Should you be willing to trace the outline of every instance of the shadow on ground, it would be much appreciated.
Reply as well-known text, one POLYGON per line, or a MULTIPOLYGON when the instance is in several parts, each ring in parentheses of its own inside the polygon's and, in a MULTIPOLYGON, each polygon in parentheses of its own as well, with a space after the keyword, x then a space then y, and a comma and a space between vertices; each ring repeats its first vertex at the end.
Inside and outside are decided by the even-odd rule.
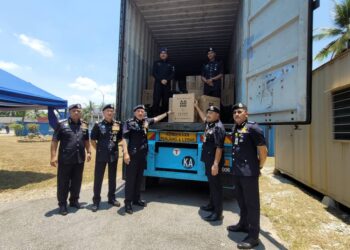
POLYGON ((38 183, 55 177, 56 175, 48 173, 40 173, 29 171, 16 171, 0 170, 0 191, 3 191, 7 189, 16 189, 26 185, 34 183, 38 183))

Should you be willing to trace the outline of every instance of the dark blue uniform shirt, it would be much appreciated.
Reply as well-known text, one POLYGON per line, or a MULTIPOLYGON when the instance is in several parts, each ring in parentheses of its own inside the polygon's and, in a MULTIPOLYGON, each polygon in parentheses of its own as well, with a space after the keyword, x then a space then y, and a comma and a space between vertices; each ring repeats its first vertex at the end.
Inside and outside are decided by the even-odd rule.
MULTIPOLYGON (((202 161, 209 164, 213 164, 215 159, 216 148, 224 148, 224 144, 225 136, 226 134, 225 129, 221 121, 219 119, 219 121, 211 123, 206 122, 205 127, 204 138, 204 142, 202 147, 201 160, 202 161)), ((224 154, 223 152, 219 165, 220 169, 224 164, 224 154)))
POLYGON ((70 117, 69 119, 65 120, 59 122, 54 132, 52 140, 56 141, 60 141, 58 159, 59 164, 79 164, 85 162, 85 141, 89 141, 88 128, 88 123, 79 119, 79 123, 74 123, 70 117))
POLYGON ((97 141, 96 156, 96 160, 104 162, 113 162, 118 160, 118 144, 122 139, 122 126, 121 122, 117 121, 108 122, 104 120, 100 122, 95 124, 91 132, 91 140, 97 141))
MULTIPOLYGON (((214 61, 210 61, 202 67, 202 73, 201 75, 207 79, 209 79, 218 76, 219 74, 223 74, 223 67, 222 63, 215 60, 214 61)), ((217 88, 221 89, 221 79, 220 79, 213 81, 214 86, 210 88, 217 88)))
POLYGON ((157 83, 164 79, 170 81, 174 78, 175 71, 175 67, 167 61, 161 60, 157 60, 159 61, 155 61, 153 65, 153 75, 157 83))
POLYGON ((241 126, 235 125, 232 129, 232 147, 233 169, 233 174, 237 176, 259 176, 260 174, 259 162, 258 155, 257 146, 262 146, 266 145, 265 139, 263 133, 263 132, 257 123, 246 121, 241 126))
POLYGON ((134 118, 128 120, 124 123, 123 130, 123 138, 129 140, 128 143, 128 151, 130 155, 134 155, 138 152, 144 152, 146 155, 148 151, 148 141, 147 137, 148 127, 154 123, 154 118, 146 118, 143 120, 139 120, 134 117, 134 118))

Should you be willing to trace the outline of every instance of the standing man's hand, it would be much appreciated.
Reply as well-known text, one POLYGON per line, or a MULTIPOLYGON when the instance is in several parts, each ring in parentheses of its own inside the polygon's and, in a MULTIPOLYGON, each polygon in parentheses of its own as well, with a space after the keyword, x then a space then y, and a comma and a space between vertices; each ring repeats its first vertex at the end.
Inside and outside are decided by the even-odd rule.
POLYGON ((162 81, 161 79, 161 83, 164 85, 168 84, 167 83, 167 80, 163 79, 162 81))
POLYGON ((130 161, 130 157, 128 153, 124 153, 124 160, 125 164, 129 165, 130 161))
POLYGON ((211 172, 212 176, 214 176, 218 175, 219 169, 218 168, 218 164, 214 163, 211 168, 211 172))
POLYGON ((208 85, 210 86, 214 86, 213 81, 212 79, 208 79, 207 82, 208 85))
POLYGON ((91 152, 88 152, 87 155, 87 162, 91 161, 91 152))
POLYGON ((53 167, 57 167, 58 164, 57 157, 52 157, 50 161, 50 165, 53 167))

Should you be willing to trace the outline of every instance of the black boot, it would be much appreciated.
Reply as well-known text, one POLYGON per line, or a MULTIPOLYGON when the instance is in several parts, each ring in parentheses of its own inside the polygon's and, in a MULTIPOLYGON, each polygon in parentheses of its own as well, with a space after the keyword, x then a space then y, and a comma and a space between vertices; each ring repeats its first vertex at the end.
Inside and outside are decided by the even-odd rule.
POLYGON ((214 206, 213 206, 210 204, 203 206, 200 207, 201 210, 206 211, 214 211, 214 206))
POLYGON ((204 217, 204 220, 212 222, 217 221, 221 221, 223 218, 222 214, 221 214, 214 212, 213 213, 206 217, 204 217))
POLYGON ((67 206, 66 205, 63 205, 59 206, 59 214, 60 214, 64 216, 68 214, 67 206))
POLYGON ((131 204, 125 204, 125 212, 129 214, 133 214, 133 210, 131 204))

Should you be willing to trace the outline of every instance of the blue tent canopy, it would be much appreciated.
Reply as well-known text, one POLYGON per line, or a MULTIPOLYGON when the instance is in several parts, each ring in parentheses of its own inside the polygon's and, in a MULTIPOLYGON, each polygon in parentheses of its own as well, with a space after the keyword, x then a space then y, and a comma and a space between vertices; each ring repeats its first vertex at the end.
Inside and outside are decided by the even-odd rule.
POLYGON ((50 126, 54 125, 58 121, 54 121, 54 116, 53 110, 62 109, 67 109, 67 101, 62 99, 47 92, 35 86, 31 83, 25 81, 1 69, 0 70, 0 111, 28 110, 39 109, 48 109, 49 113, 50 126))

